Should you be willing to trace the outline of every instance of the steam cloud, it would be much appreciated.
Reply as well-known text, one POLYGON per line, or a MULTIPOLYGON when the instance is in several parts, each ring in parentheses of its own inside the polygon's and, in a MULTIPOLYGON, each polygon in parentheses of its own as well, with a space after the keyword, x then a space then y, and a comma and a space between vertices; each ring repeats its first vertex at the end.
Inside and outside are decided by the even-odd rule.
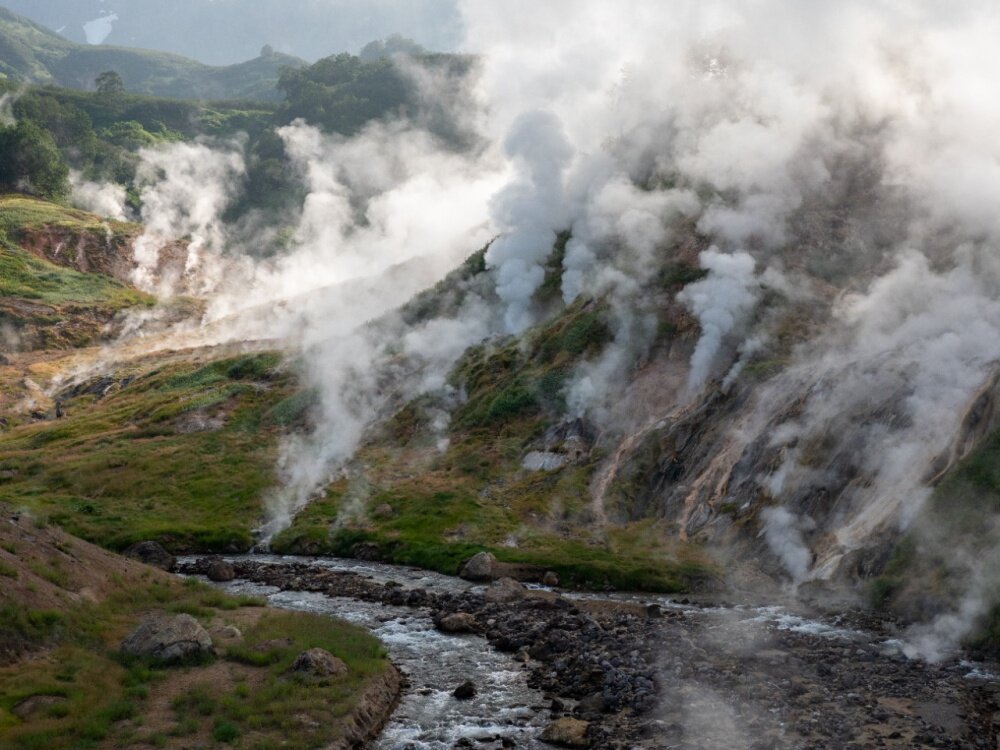
POLYGON ((70 201, 74 206, 107 218, 119 221, 125 221, 129 218, 126 203, 126 192, 123 186, 110 183, 97 183, 86 179, 80 172, 73 170, 70 174, 70 184, 71 188, 70 201))
POLYGON ((769 431, 784 460, 759 478, 779 505, 764 515, 764 537, 795 581, 833 575, 844 556, 881 533, 908 527, 929 494, 923 471, 952 442, 965 408, 1000 361, 1000 228, 994 202, 1000 191, 1000 105, 993 93, 993 50, 1000 23, 985 2, 945 9, 928 1, 899 6, 848 1, 832 5, 766 0, 749 6, 733 2, 632 2, 628 13, 598 1, 462 3, 467 50, 483 56, 473 97, 483 109, 466 117, 484 145, 467 153, 451 152, 415 122, 378 122, 352 138, 327 137, 301 121, 280 133, 309 190, 288 255, 271 262, 217 261, 230 241, 220 217, 245 172, 238 143, 221 149, 205 143, 147 152, 143 218, 149 230, 137 249, 137 281, 147 289, 212 291, 210 320, 224 325, 218 337, 273 337, 297 347, 306 361, 307 382, 321 393, 316 433, 285 446, 281 469, 285 482, 271 501, 269 531, 279 529, 351 456, 366 425, 398 396, 441 387, 442 376, 464 346, 500 330, 517 334, 539 319, 534 300, 557 232, 570 229, 560 288, 565 302, 586 294, 610 300, 614 341, 599 358, 578 367, 567 394, 572 413, 608 414, 610 389, 649 347, 659 303, 652 286, 656 266, 684 223, 695 226, 710 246, 690 258, 708 273, 678 297, 700 324, 683 388, 666 414, 695 401, 709 383, 733 387, 747 361, 771 350, 794 303, 807 310, 819 333, 781 352, 783 371, 750 400, 734 444, 744 446, 769 431), (459 313, 407 327, 358 328, 447 271, 458 259, 496 235, 486 257, 499 307, 480 297, 459 313), (161 279, 157 272, 165 237, 192 238, 184 279, 161 279), (840 500, 837 513, 804 522, 801 505, 832 486, 840 500), (387 342, 401 343, 404 365, 388 375, 387 342), (831 460, 818 467, 806 448, 825 445, 831 460), (777 426, 763 417, 788 412, 777 426))

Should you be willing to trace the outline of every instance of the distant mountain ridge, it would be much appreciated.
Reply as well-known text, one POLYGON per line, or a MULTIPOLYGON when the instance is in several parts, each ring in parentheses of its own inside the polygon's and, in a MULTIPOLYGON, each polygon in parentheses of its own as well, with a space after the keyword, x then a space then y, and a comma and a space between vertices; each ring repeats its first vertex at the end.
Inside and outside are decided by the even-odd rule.
POLYGON ((214 67, 174 54, 102 45, 93 46, 76 44, 39 24, 0 6, 0 75, 12 80, 32 84, 52 84, 81 89, 92 89, 97 75, 108 70, 119 72, 129 92, 190 99, 251 99, 274 101, 282 98, 276 87, 281 68, 305 66, 305 61, 293 56, 266 50, 258 58, 234 65, 214 67))

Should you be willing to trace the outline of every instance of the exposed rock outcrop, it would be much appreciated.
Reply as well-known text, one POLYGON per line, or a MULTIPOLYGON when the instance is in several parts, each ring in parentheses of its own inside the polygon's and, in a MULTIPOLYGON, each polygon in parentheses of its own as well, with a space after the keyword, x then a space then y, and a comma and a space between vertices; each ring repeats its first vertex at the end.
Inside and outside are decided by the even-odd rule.
POLYGON ((391 663, 382 674, 370 681, 352 712, 344 721, 344 735, 331 745, 327 750, 351 750, 358 747, 363 747, 376 738, 391 716, 397 704, 403 689, 403 680, 398 670, 391 663))

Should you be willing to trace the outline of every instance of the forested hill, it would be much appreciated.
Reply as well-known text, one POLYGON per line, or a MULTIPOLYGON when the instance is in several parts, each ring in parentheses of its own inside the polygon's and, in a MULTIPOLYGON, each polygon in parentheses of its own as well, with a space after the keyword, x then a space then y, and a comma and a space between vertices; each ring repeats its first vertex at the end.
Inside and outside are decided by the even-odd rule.
POLYGON ((127 90, 136 93, 187 99, 252 99, 276 101, 281 98, 277 85, 282 68, 304 66, 306 62, 296 57, 264 49, 259 57, 236 65, 213 67, 175 54, 102 45, 96 46, 77 44, 22 16, 0 7, 0 74, 11 80, 22 83, 59 85, 79 89, 93 88, 96 76, 111 69, 119 73, 127 90))

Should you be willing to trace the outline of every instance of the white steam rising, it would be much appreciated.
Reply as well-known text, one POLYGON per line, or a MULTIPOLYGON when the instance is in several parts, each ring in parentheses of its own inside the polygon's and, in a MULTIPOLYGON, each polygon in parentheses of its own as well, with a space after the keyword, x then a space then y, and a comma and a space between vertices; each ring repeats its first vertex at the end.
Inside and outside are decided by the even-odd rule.
POLYGON ((79 171, 73 170, 70 173, 70 184, 71 188, 70 201, 76 207, 113 220, 124 221, 129 219, 126 203, 126 192, 124 187, 111 183, 99 183, 88 180, 79 171))
POLYGON ((166 148, 148 148, 141 151, 142 162, 138 177, 139 184, 143 186, 141 219, 146 229, 135 245, 136 269, 132 278, 140 288, 167 296, 182 291, 203 294, 217 289, 220 271, 216 257, 225 247, 225 237, 220 216, 237 189, 246 169, 238 143, 228 149, 214 148, 207 143, 175 143, 166 148), (178 236, 188 240, 182 276, 163 276, 158 270, 164 245, 178 236))
MULTIPOLYGON (((597 296, 607 304, 614 342, 572 374, 567 395, 573 415, 612 411, 616 384, 628 377, 652 339, 664 292, 653 283, 667 256, 708 271, 677 298, 699 323, 684 388, 665 412, 673 415, 719 382, 728 390, 740 382, 744 365, 791 335, 780 356, 781 373, 747 399, 737 446, 765 438, 783 457, 756 477, 779 505, 762 516, 765 540, 796 581, 833 574, 845 555, 885 531, 906 527, 926 499, 925 469, 952 441, 966 406, 1000 362, 1000 223, 995 205, 1000 189, 1000 100, 993 93, 999 20, 985 1, 950 9, 927 1, 907 4, 762 2, 633 2, 627 11, 599 0, 470 2, 461 3, 467 34, 463 49, 482 55, 480 77, 466 101, 483 105, 462 122, 480 128, 481 148, 457 154, 413 122, 375 123, 352 138, 324 136, 307 123, 296 122, 279 133, 309 191, 288 254, 268 263, 217 259, 230 242, 220 216, 238 189, 245 169, 238 144, 222 148, 203 143, 145 152, 144 237, 137 250, 137 281, 147 289, 210 291, 217 338, 276 338, 301 352, 320 403, 316 432, 284 447, 281 471, 285 481, 272 498, 270 530, 279 528, 350 459, 366 426, 398 398, 441 387, 443 374, 465 346, 497 331, 521 332, 539 319, 537 295, 557 232, 570 231, 560 284, 563 300, 597 296), (486 258, 501 309, 474 298, 465 308, 414 326, 365 327, 496 236, 486 258), (159 274, 164 240, 180 235, 191 239, 182 279, 159 274), (703 241, 679 250, 670 244, 694 225, 703 241), (773 295, 786 307, 764 309, 773 295)), ((968 605, 957 615, 963 623, 979 607, 968 605)))
POLYGON ((688 306, 698 319, 701 327, 701 336, 692 355, 688 387, 697 388, 707 380, 726 339, 733 334, 739 335, 757 301, 759 286, 754 279, 755 259, 746 252, 726 254, 712 247, 699 255, 699 264, 709 272, 705 278, 686 286, 678 298, 688 306))
POLYGON ((781 560, 795 582, 801 582, 807 578, 812 562, 812 554, 804 539, 803 532, 812 530, 815 525, 809 517, 799 517, 782 507, 764 508, 761 515, 764 525, 763 535, 770 548, 781 560))
POLYGON ((558 231, 566 227, 567 219, 563 193, 563 174, 573 153, 559 119, 549 112, 533 111, 521 115, 514 123, 505 140, 505 153, 512 159, 518 176, 492 198, 491 205, 492 217, 501 235, 490 247, 486 259, 489 266, 496 269, 496 293, 506 305, 505 320, 508 332, 519 333, 533 322, 531 311, 532 298, 544 280, 543 262, 551 252, 558 231))

